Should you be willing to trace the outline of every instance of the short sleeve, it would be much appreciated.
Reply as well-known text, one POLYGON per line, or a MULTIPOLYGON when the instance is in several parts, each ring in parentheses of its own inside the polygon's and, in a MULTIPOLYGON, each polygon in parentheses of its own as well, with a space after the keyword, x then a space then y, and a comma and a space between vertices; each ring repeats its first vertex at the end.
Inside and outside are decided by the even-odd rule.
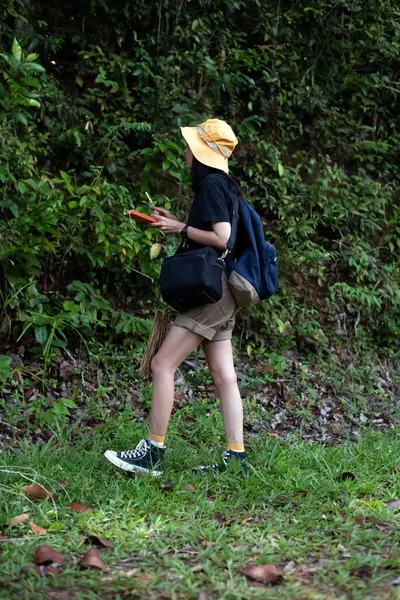
POLYGON ((207 176, 202 182, 196 199, 198 204, 198 208, 202 222, 230 222, 230 215, 229 198, 223 185, 219 182, 217 177, 211 176, 207 176))

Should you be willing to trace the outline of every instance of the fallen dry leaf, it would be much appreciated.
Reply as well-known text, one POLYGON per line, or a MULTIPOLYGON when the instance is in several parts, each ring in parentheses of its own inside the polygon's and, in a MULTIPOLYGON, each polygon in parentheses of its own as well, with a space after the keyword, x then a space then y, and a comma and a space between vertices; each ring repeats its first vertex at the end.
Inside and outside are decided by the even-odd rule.
POLYGON ((164 493, 168 493, 172 492, 173 487, 173 483, 171 478, 169 478, 166 482, 161 485, 161 489, 164 493))
POLYGON ((92 548, 86 553, 85 553, 79 561, 80 566, 85 568, 89 568, 89 567, 98 569, 106 571, 104 564, 101 559, 99 552, 96 548, 92 548))
POLYGON ((36 548, 34 558, 36 565, 46 565, 54 563, 61 564, 63 560, 61 552, 54 550, 51 546, 47 545, 41 545, 36 548))
POLYGON ((32 522, 31 523, 30 521, 29 526, 33 534, 40 535, 45 535, 47 534, 47 530, 46 529, 39 526, 32 522))
POLYGON ((309 491, 306 489, 300 489, 302 490, 298 490, 295 494, 295 496, 304 496, 304 497, 308 495, 309 491))
POLYGON ((24 513, 22 514, 21 514, 9 519, 8 524, 11 526, 15 526, 20 524, 24 522, 30 518, 31 517, 31 513, 24 513))
POLYGON ((247 577, 260 583, 266 584, 271 583, 280 583, 283 579, 284 573, 279 568, 272 564, 267 564, 263 565, 247 565, 246 567, 242 568, 240 572, 247 577))
POLYGON ((193 573, 201 572, 203 569, 203 565, 199 564, 196 565, 192 566, 190 570, 191 570, 192 574, 193 573))
POLYGON ((220 512, 217 512, 213 514, 214 521, 215 519, 220 527, 221 526, 224 524, 224 521, 220 512))
POLYGON ((361 566, 350 569, 349 573, 350 573, 351 576, 366 580, 370 579, 372 576, 372 570, 371 566, 367 565, 361 565, 361 566))
POLYGON ((52 493, 47 490, 40 485, 36 484, 32 485, 22 486, 22 491, 32 500, 39 500, 44 499, 48 497, 52 498, 52 493))
POLYGON ((7 540, 11 539, 10 537, 2 535, 0 535, 0 542, 9 541, 7 540))
POLYGON ((185 488, 185 491, 194 492, 196 491, 196 487, 192 484, 188 484, 185 488))
POLYGON ((110 547, 113 545, 112 542, 104 538, 99 538, 99 537, 95 535, 91 535, 86 539, 90 542, 96 545, 104 547, 110 547))
POLYGON ((76 503, 75 502, 68 505, 73 511, 78 512, 89 512, 89 508, 86 504, 76 503))
POLYGON ((44 577, 50 574, 55 575, 59 575, 59 571, 57 567, 49 566, 37 565, 33 567, 33 570, 41 576, 44 577))
POLYGON ((400 509, 400 500, 392 500, 385 502, 386 507, 391 510, 395 511, 399 511, 400 509))
POLYGON ((69 372, 75 368, 75 366, 72 362, 65 360, 60 364, 59 371, 63 378, 66 378, 69 372))
POLYGON ((363 524, 369 521, 368 520, 366 517, 360 516, 355 516, 354 519, 357 524, 363 524))
POLYGON ((61 479, 63 480, 59 480, 58 483, 63 487, 65 487, 69 485, 70 481, 69 479, 61 479))

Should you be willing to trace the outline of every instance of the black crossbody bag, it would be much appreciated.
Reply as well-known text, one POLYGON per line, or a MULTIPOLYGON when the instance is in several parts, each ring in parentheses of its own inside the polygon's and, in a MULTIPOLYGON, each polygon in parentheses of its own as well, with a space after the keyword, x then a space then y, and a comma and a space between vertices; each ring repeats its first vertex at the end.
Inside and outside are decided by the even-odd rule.
POLYGON ((225 270, 225 261, 227 256, 232 253, 235 246, 239 215, 239 200, 235 193, 232 200, 231 234, 224 252, 208 247, 190 250, 185 249, 185 241, 182 242, 176 254, 165 259, 162 265, 160 279, 160 288, 163 299, 166 303, 178 312, 183 312, 207 304, 218 302, 222 296, 222 277, 225 270))

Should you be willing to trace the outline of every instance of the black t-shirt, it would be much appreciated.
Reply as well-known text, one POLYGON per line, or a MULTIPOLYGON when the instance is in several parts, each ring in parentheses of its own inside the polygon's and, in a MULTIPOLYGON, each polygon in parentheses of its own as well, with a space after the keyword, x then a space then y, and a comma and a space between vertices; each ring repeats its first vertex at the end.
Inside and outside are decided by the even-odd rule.
MULTIPOLYGON (((201 182, 188 216, 187 224, 192 227, 206 231, 212 231, 212 223, 223 222, 231 223, 232 203, 232 184, 227 176, 215 174, 211 174, 204 178, 201 182)), ((189 239, 187 239, 187 249, 195 249, 200 248, 203 246, 189 239)))

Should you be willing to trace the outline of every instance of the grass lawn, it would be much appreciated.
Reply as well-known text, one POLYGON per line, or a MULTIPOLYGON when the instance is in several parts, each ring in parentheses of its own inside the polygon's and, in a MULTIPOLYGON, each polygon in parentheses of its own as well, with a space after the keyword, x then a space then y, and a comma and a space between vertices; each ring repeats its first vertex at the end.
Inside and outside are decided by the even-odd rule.
POLYGON ((144 432, 144 424, 133 425, 124 418, 108 420, 102 428, 84 431, 79 438, 71 432, 58 431, 46 445, 27 445, 0 453, 0 530, 5 538, 0 544, 1 577, 0 598, 46 598, 63 599, 115 598, 272 599, 313 598, 400 599, 400 571, 399 534, 400 514, 384 503, 400 497, 400 438, 395 432, 377 433, 366 430, 357 441, 330 447, 321 444, 309 445, 298 440, 282 441, 263 434, 253 439, 248 448, 252 469, 247 479, 233 472, 199 478, 190 473, 190 465, 212 459, 223 448, 220 418, 216 411, 191 421, 183 414, 174 419, 169 441, 171 445, 166 474, 162 479, 143 477, 135 479, 116 472, 103 458, 102 452, 109 447, 120 449, 132 446, 144 432), (32 570, 34 551, 41 544, 49 544, 64 555, 58 575, 42 577, 32 570), (265 585, 249 579, 240 572, 244 566, 273 563, 284 571, 284 580, 274 585, 265 585), (80 568, 79 558, 93 546, 90 535, 108 539, 113 546, 99 549, 106 571, 80 568), (27 476, 55 492, 57 498, 31 502, 21 491, 27 476), (8 519, 28 511, 32 516, 22 524, 9 526, 8 519), (90 508, 90 512, 76 513, 68 505, 73 502, 84 503, 90 508), (30 521, 47 530, 45 536, 31 533, 30 521), (215 439, 217 447, 207 448, 206 439, 215 439), (161 486, 172 478, 172 488, 161 486))

